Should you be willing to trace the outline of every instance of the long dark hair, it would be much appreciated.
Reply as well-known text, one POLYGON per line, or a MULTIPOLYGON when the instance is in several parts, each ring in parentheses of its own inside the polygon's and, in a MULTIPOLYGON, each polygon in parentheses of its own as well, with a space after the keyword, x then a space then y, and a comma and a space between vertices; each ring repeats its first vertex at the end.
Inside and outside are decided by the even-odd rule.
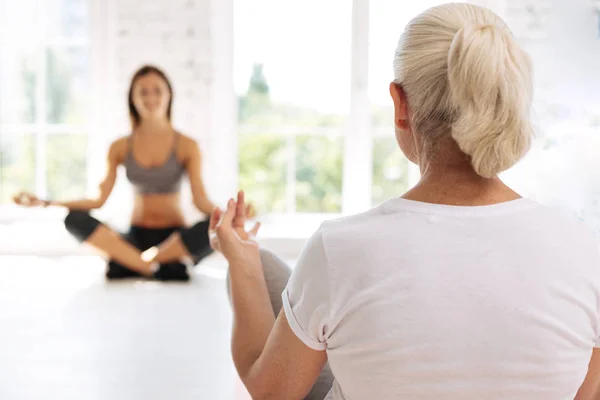
POLYGON ((139 78, 154 73, 161 77, 165 82, 169 90, 170 96, 167 112, 167 119, 171 122, 171 111, 173 99, 173 91, 171 83, 164 72, 155 66, 149 65, 145 65, 138 70, 134 75, 131 82, 128 95, 128 102, 130 121, 133 129, 139 125, 141 121, 141 118, 133 103, 133 91, 135 84, 139 78))

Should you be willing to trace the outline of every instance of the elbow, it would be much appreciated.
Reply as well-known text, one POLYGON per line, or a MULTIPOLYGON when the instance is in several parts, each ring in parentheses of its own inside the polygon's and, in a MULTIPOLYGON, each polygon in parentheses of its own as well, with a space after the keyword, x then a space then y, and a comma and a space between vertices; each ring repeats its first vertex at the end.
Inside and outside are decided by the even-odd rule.
POLYGON ((90 205, 90 209, 98 209, 102 207, 106 202, 106 198, 100 198, 93 200, 90 205))
POLYGON ((247 376, 246 379, 242 379, 247 389, 253 400, 279 400, 285 398, 289 399, 289 393, 286 395, 281 389, 280 385, 277 385, 277 381, 273 378, 261 379, 251 379, 247 376))
POLYGON ((270 391, 269 392, 265 386, 266 385, 262 385, 258 384, 260 385, 256 385, 250 386, 251 385, 246 385, 248 392, 253 400, 272 400, 281 399, 282 397, 270 391))
POLYGON ((285 398, 291 400, 291 399, 284 394, 280 393, 257 393, 250 391, 249 392, 253 400, 280 400, 285 398))
POLYGON ((195 208, 199 211, 203 213, 204 213, 204 210, 201 203, 195 200, 194 201, 193 203, 195 208))
POLYGON ((199 210, 202 213, 208 216, 214 211, 210 208, 210 204, 205 201, 201 200, 194 200, 194 205, 198 211, 199 210))
POLYGON ((238 369, 238 373, 240 378, 246 389, 250 395, 253 400, 267 400, 269 397, 269 389, 265 383, 264 380, 256 379, 256 376, 253 376, 249 371, 245 373, 238 369))

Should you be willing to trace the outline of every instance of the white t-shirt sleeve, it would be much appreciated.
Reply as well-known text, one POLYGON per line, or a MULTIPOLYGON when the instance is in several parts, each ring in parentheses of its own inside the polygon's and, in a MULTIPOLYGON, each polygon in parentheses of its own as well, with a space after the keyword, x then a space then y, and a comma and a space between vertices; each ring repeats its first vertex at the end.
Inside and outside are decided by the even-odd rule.
POLYGON ((309 347, 315 350, 326 350, 326 334, 329 315, 330 290, 328 265, 321 230, 318 230, 308 241, 302 252, 285 289, 282 294, 283 307, 289 325, 298 338, 309 347))

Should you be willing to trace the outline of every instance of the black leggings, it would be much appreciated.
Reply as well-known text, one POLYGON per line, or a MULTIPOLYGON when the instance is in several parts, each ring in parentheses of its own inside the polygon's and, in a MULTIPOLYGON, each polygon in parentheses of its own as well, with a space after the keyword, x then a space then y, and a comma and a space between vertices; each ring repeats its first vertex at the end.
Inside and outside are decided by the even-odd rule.
MULTIPOLYGON (((174 233, 178 232, 186 249, 192 256, 194 265, 198 264, 202 259, 213 252, 210 246, 208 234, 209 220, 203 220, 190 227, 148 228, 136 226, 131 226, 127 233, 121 233, 122 238, 140 250, 144 251, 161 243, 174 233)), ((65 226, 68 232, 80 242, 85 242, 101 223, 85 211, 71 210, 65 218, 65 226)), ((156 279, 169 280, 188 280, 187 270, 184 264, 176 262, 162 265, 155 275, 156 279)), ((127 268, 113 260, 109 260, 107 272, 107 278, 111 279, 140 276, 140 274, 127 268)))

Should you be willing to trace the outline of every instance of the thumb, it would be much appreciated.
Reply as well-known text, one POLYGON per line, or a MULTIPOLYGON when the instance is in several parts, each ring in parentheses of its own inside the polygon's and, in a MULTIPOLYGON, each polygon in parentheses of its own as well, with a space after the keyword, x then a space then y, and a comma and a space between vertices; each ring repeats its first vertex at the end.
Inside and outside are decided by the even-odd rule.
POLYGON ((219 222, 222 212, 220 209, 221 208, 216 207, 210 217, 209 228, 209 230, 214 230, 219 222))

